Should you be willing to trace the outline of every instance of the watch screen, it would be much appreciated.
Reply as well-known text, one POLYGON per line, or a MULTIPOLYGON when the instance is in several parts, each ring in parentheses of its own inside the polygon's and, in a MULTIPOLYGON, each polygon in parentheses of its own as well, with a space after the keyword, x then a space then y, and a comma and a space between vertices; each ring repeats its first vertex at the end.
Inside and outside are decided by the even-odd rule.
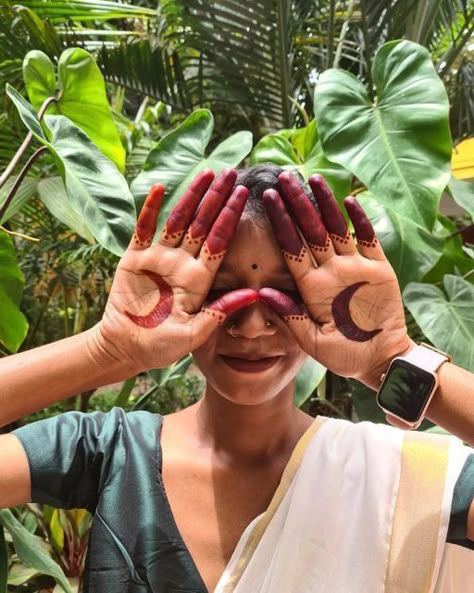
POLYGON ((423 409, 435 385, 435 378, 431 373, 413 365, 406 361, 402 360, 398 360, 393 363, 388 372, 378 396, 378 401, 381 406, 393 414, 411 422, 418 420, 423 409))

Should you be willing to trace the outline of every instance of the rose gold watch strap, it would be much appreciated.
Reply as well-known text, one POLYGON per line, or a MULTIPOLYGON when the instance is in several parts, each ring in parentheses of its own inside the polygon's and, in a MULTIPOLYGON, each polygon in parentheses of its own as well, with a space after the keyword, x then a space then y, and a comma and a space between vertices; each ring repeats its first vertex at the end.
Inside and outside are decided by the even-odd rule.
POLYGON ((423 344, 421 344, 412 349, 408 354, 403 357, 410 362, 427 370, 435 373, 442 364, 450 360, 449 355, 423 344))

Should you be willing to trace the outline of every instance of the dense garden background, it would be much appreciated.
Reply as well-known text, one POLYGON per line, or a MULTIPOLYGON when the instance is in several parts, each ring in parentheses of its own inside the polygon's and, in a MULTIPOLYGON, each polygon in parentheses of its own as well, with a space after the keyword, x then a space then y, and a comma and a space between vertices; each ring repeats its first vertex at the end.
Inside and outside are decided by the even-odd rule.
MULTIPOLYGON (((452 150, 474 134, 474 0, 176 0, 121 2, 87 0, 0 2, 0 357, 80 332, 100 320, 116 264, 132 231, 136 215, 151 184, 161 181, 168 187, 163 217, 198 170, 271 161, 308 177, 317 171, 325 176, 339 201, 355 192, 370 217, 401 284, 411 336, 451 353, 456 363, 474 372, 474 185, 451 175, 452 150)), ((36 504, 0 512, 0 591, 26 591, 78 591, 91 517, 83 510, 63 511, 36 504)), ((69 410, 108 410, 115 405, 167 414, 197 400, 203 384, 189 356, 169 369, 154 370, 119 385, 80 395, 21 422, 69 410)), ((353 381, 337 378, 313 361, 306 364, 298 379, 296 403, 311 413, 383 421, 372 392, 353 381)), ((421 430, 438 430, 425 422, 421 430)))

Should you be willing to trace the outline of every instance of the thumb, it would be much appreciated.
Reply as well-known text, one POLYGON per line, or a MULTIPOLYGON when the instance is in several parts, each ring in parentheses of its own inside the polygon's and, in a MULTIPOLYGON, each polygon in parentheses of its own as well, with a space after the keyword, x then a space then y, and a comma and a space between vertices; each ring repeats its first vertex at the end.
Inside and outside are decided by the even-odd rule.
POLYGON ((258 292, 252 289, 240 289, 224 294, 216 300, 210 303, 206 303, 200 312, 195 315, 194 320, 194 325, 192 350, 203 344, 218 327, 222 325, 229 316, 241 309, 252 304, 258 300, 258 292))
POLYGON ((258 291, 258 297, 277 313, 282 320, 287 324, 294 335, 301 348, 310 355, 314 350, 314 344, 312 344, 317 331, 316 325, 308 315, 303 305, 297 303, 290 297, 286 294, 275 289, 269 288, 264 288, 258 291))

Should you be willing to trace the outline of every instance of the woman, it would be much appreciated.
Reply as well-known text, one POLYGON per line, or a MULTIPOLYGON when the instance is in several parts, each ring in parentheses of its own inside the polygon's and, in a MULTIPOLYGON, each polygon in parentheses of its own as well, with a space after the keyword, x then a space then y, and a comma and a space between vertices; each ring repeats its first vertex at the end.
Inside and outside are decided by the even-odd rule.
MULTIPOLYGON (((60 506, 89 508, 94 514, 84 585, 85 592, 120 592, 293 591, 401 591, 422 591, 415 583, 421 576, 428 592, 436 584, 446 538, 470 547, 474 536, 474 458, 467 447, 448 439, 405 444, 405 432, 382 426, 313 419, 293 406, 294 378, 308 354, 339 375, 354 377, 375 390, 393 358, 411 351, 414 346, 407 334, 398 282, 363 211, 353 197, 344 202, 355 229, 356 244, 335 201, 320 175, 309 180, 315 200, 292 175, 268 164, 244 171, 225 170, 217 177, 205 170, 194 180, 170 216, 156 245, 152 243, 164 188, 156 185, 147 197, 129 248, 119 264, 103 320, 84 334, 5 359, 0 368, 0 424, 5 424, 37 409, 93 387, 116 382, 149 368, 166 367, 191 351, 206 380, 205 394, 197 404, 164 418, 143 412, 71 413, 29 425, 0 438, 0 508, 32 500, 60 506), (420 475, 409 478, 404 463, 415 450, 420 475), (424 562, 404 570, 414 551, 424 562), (433 471, 422 473, 428 462, 440 470, 435 481, 433 471), (454 484, 462 496, 453 496, 454 484)), ((447 361, 439 367, 439 384, 426 416, 472 445, 474 432, 472 375, 447 361)))

